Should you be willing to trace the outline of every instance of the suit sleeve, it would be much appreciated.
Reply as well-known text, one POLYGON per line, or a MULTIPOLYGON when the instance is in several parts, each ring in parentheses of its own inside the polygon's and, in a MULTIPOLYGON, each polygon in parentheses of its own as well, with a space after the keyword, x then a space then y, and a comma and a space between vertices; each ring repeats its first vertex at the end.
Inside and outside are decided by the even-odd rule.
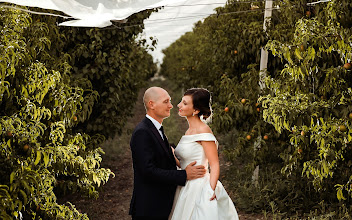
POLYGON ((153 151, 155 142, 148 131, 140 129, 134 133, 133 137, 131 141, 131 150, 135 168, 141 174, 143 179, 151 181, 163 182, 168 184, 185 185, 187 177, 185 170, 168 170, 162 169, 156 166, 155 159, 155 152, 153 151))

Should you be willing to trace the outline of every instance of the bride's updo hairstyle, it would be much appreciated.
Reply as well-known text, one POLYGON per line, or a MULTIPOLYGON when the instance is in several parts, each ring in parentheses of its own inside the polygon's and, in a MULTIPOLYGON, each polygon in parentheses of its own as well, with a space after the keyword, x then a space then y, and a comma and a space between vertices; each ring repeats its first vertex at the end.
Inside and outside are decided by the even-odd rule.
POLYGON ((205 89, 201 88, 190 88, 192 89, 188 89, 184 94, 184 96, 188 95, 192 97, 193 104, 193 108, 197 110, 199 110, 198 117, 205 120, 206 119, 210 117, 211 117, 212 113, 211 106, 211 96, 209 91, 205 89))

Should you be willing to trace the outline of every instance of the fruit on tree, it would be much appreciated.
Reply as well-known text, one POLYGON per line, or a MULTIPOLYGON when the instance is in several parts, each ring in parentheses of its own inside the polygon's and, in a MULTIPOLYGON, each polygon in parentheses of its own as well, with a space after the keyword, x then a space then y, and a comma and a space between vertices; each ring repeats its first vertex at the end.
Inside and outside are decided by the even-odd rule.
POLYGON ((343 67, 347 70, 351 70, 352 68, 352 63, 345 63, 343 67))
POLYGON ((309 17, 311 16, 311 11, 306 11, 306 16, 309 17))
POLYGON ((352 113, 350 113, 349 116, 350 119, 352 119, 352 113))
POLYGON ((7 131, 6 134, 6 136, 10 138, 10 137, 14 136, 13 135, 11 131, 7 131))
POLYGON ((75 122, 78 120, 77 116, 74 115, 72 119, 73 119, 74 123, 75 122))
POLYGON ((345 125, 341 125, 340 124, 339 129, 341 132, 346 132, 347 130, 347 129, 345 125))
POLYGON ((305 49, 305 47, 302 43, 300 46, 300 50, 303 52, 305 49))
MULTIPOLYGON (((302 11, 299 13, 291 13, 292 9, 285 10, 285 15, 296 21, 304 16, 306 18, 310 18, 306 16, 316 16, 318 20, 323 22, 317 22, 305 19, 299 20, 301 25, 296 25, 296 31, 291 28, 287 28, 287 30, 280 32, 282 40, 277 39, 277 42, 270 44, 272 52, 280 51, 280 53, 284 58, 283 62, 277 62, 281 64, 279 65, 273 62, 271 65, 272 72, 285 68, 282 64, 287 64, 289 68, 293 69, 293 73, 301 67, 301 71, 307 75, 305 66, 309 67, 315 67, 324 70, 313 74, 315 79, 313 89, 310 87, 305 88, 310 79, 305 76, 299 77, 298 73, 288 74, 284 73, 283 75, 272 75, 271 84, 267 83, 267 87, 270 91, 263 94, 257 93, 257 89, 253 90, 258 86, 253 84, 244 85, 247 79, 258 79, 251 76, 257 76, 254 70, 247 73, 246 78, 242 79, 238 79, 239 74, 237 70, 245 60, 243 57, 247 57, 249 49, 236 47, 232 49, 232 60, 236 60, 236 68, 232 68, 234 65, 227 61, 231 59, 230 54, 225 53, 221 49, 216 55, 211 53, 202 55, 205 57, 210 56, 218 57, 213 64, 214 65, 214 78, 209 78, 209 86, 214 86, 215 89, 219 84, 211 82, 216 79, 226 70, 226 74, 223 81, 224 89, 221 88, 219 94, 227 94, 228 91, 240 91, 236 94, 228 97, 240 95, 240 96, 237 100, 238 105, 241 106, 238 102, 244 97, 248 98, 246 105, 250 104, 251 109, 245 108, 243 113, 241 112, 235 115, 230 116, 237 120, 241 120, 241 123, 233 123, 227 126, 228 121, 225 116, 217 128, 223 132, 233 133, 237 135, 242 133, 242 141, 246 143, 247 145, 257 140, 257 135, 263 135, 263 142, 266 131, 271 142, 277 139, 283 140, 283 142, 276 143, 272 146, 270 146, 269 155, 274 149, 279 153, 283 153, 292 156, 294 159, 300 158, 304 155, 305 156, 304 161, 299 161, 298 164, 302 164, 306 161, 315 160, 318 153, 319 155, 319 148, 320 146, 317 141, 309 143, 310 140, 314 140, 326 134, 319 131, 320 128, 316 131, 319 136, 315 136, 307 127, 311 127, 311 118, 313 118, 313 124, 317 123, 320 117, 325 120, 328 125, 328 129, 335 121, 335 129, 342 123, 340 122, 336 123, 337 119, 329 120, 332 108, 336 107, 337 110, 343 109, 345 110, 332 115, 332 117, 341 118, 340 120, 347 119, 348 111, 348 103, 345 105, 337 106, 333 100, 347 88, 348 84, 342 83, 339 89, 334 82, 334 85, 329 85, 325 79, 334 79, 336 76, 344 78, 346 74, 342 74, 343 76, 334 74, 330 74, 328 78, 324 71, 325 70, 334 67, 339 67, 342 72, 348 73, 352 70, 347 71, 341 70, 342 66, 347 62, 342 62, 335 58, 334 52, 329 52, 329 46, 333 46, 330 48, 340 48, 340 46, 335 47, 336 41, 334 34, 340 33, 344 37, 343 29, 337 28, 330 32, 322 32, 318 30, 323 30, 323 27, 330 27, 328 20, 322 17, 323 13, 317 13, 323 9, 319 8, 317 12, 312 7, 308 7, 305 5, 300 5, 298 11, 302 11), (307 98, 308 103, 316 98, 318 103, 321 102, 317 107, 311 108, 304 108, 303 114, 300 113, 301 108, 306 105, 306 101, 299 102, 295 105, 289 101, 298 99, 298 97, 307 98), (281 120, 276 122, 274 120, 276 116, 285 115, 280 117, 284 118, 289 111, 290 116, 294 115, 294 117, 286 117, 288 124, 284 127, 281 120), (290 140, 293 137, 294 138, 303 139, 298 141, 302 143, 302 147, 297 147, 297 143, 295 143, 296 147, 292 144, 290 140), (254 135, 249 128, 254 125, 258 126, 261 129, 254 135), (320 47, 322 56, 310 53, 315 50, 320 47), (233 50, 238 48, 241 49, 241 55, 235 56, 233 50), (328 43, 325 44, 320 42, 321 37, 327 38, 328 43), (258 116, 262 114, 261 110, 269 116, 264 119, 258 116), (250 134, 254 140, 247 141, 246 136, 250 134), (303 57, 303 59, 294 59, 294 54, 296 53, 298 57, 303 57), (323 89, 316 89, 315 85, 324 86, 323 89), (258 101, 254 101, 252 97, 261 97, 258 101), (293 113, 292 113, 291 108, 294 108, 299 114, 293 113), (305 57, 307 52, 311 54, 307 55, 313 59, 311 60, 305 57), (294 38, 291 36, 293 33, 300 37, 294 38), (303 148, 310 151, 303 154, 303 148), (287 86, 288 82, 296 82, 291 85, 287 86), (241 96, 241 91, 246 91, 246 97, 243 93, 241 96), (313 33, 308 37, 304 37, 308 33, 313 33), (255 113, 256 109, 259 113, 252 114, 252 109, 255 113), (332 99, 327 104, 326 101, 331 97, 332 99), (285 129, 288 129, 288 132, 280 132, 285 129), (315 112, 317 116, 312 115, 311 112, 315 112), (283 105, 277 105, 282 102, 286 104, 283 105), (258 123, 259 120, 263 121, 265 123, 258 123), (233 131, 232 128, 238 129, 238 131, 233 131), (274 124, 276 128, 269 127, 274 124), (319 100, 320 96, 321 96, 323 100, 319 100), (260 105, 255 103, 260 101, 260 105), (294 134, 290 133, 290 128, 294 134), (287 149, 287 144, 291 146, 287 149), (285 36, 289 33, 290 37, 285 36), (226 60, 223 57, 228 56, 226 60), (221 67, 226 67, 226 69, 222 69, 221 67), (308 148, 304 145, 309 145, 309 148, 308 148), (287 56, 283 55, 287 52, 287 56), (316 27, 319 29, 312 29, 316 27), (292 62, 288 61, 292 59, 292 62), (248 91, 244 90, 248 88, 248 91), (324 97, 323 94, 327 94, 324 97), (223 59, 225 62, 222 63, 223 59), (262 125, 269 126, 265 127, 262 125), (294 47, 290 45, 295 45, 294 47), (293 17, 297 16, 297 18, 293 17)), ((187 52, 192 50, 199 51, 207 50, 209 48, 213 49, 208 51, 214 51, 219 47, 235 39, 234 36, 236 36, 236 40, 249 39, 247 38, 243 38, 232 33, 228 35, 222 34, 221 44, 213 46, 209 44, 204 44, 204 49, 200 48, 203 44, 198 44, 194 47, 190 47, 187 52)), ((335 139, 340 139, 341 134, 346 134, 332 131, 326 140, 325 145, 328 145, 330 141, 334 143, 340 141, 335 139)), ((169 60, 170 64, 173 64, 172 60, 174 56, 176 61, 177 57, 173 54, 183 50, 181 47, 174 47, 174 50, 169 50, 169 60)), ((200 34, 204 30, 211 29, 212 25, 214 25, 213 21, 209 21, 203 29, 198 28, 194 35, 200 34)), ((297 166, 287 172, 296 172, 301 175, 302 166, 297 166)), ((265 156, 266 151, 262 151, 260 155, 258 155, 259 160, 256 158, 253 159, 254 163, 266 157, 265 156)), ((217 105, 222 107, 227 101, 226 96, 223 96, 217 105)), ((168 70, 174 66, 170 65, 164 67, 164 71, 170 75, 171 76, 175 74, 171 72, 169 74, 168 70)), ((292 179, 293 181, 292 188, 288 187, 288 190, 293 189, 302 183, 296 184, 297 179, 292 179)), ((319 168, 320 164, 313 162, 309 167, 312 169, 319 168)), ((200 56, 196 52, 191 62, 196 61, 198 62, 200 56)), ((213 68, 210 63, 204 62, 204 70, 208 67, 213 68)), ((321 178, 322 186, 334 182, 329 179, 326 184, 321 178)), ((269 36, 270 39, 276 39, 276 31, 275 34, 269 36)), ((202 73, 200 70, 199 75, 194 76, 195 82, 202 73)), ((190 63, 188 56, 183 63, 190 63)), ((242 73, 248 70, 244 67, 241 67, 242 73)), ((251 27, 251 31, 259 33, 252 26, 251 27)), ((253 59, 252 63, 258 63, 257 59, 253 59)), ((185 77, 186 81, 180 83, 186 83, 190 79, 185 77)), ((349 133, 349 124, 345 124, 349 133)), ((331 27, 332 28, 338 27, 334 23, 331 27)), ((336 150, 339 154, 343 155, 343 152, 336 150)), ((235 29, 231 29, 231 32, 235 33, 235 29)), ((348 63, 352 63, 352 61, 347 60, 348 63)), ((252 160, 250 159, 248 163, 252 163, 252 160)), ((239 18, 246 17, 245 15, 241 16, 239 18)), ((291 1, 297 3, 301 1, 291 1)), ((339 175, 336 179, 341 179, 339 175)), ((195 41, 199 38, 194 37, 195 41)), ((235 150, 237 156, 238 155, 237 150, 235 150)), ((343 145, 345 145, 344 141, 342 140, 343 145)), ((270 165, 268 162, 265 166, 270 165)), ((236 41, 235 45, 239 45, 236 41)), ((348 52, 346 52, 346 56, 348 56, 348 52)), ((265 143, 269 143, 269 141, 265 141, 265 143)), ((288 163, 292 163, 291 159, 288 163)), ((341 1, 346 3, 346 0, 341 1)), ((245 45, 248 42, 244 41, 245 45)), ((327 161, 331 159, 326 158, 327 161)), ((347 21, 345 25, 347 27, 347 21)), ((204 39, 208 39, 205 36, 204 39)), ((181 43, 186 41, 180 41, 181 43)), ((195 42, 194 40, 189 42, 195 42)), ((242 145, 245 143, 239 143, 242 145)), ((335 149, 331 149, 332 152, 335 149)), ((279 14, 283 16, 284 14, 279 14)), ((334 177, 330 179, 335 179, 334 177)), ((225 47, 224 51, 226 51, 225 47)))
POLYGON ((237 54, 239 52, 236 50, 234 50, 234 54, 237 54))
POLYGON ((29 147, 28 143, 27 145, 26 143, 23 147, 23 151, 26 152, 28 151, 29 147))
POLYGON ((242 100, 241 98, 241 103, 244 104, 245 104, 247 100, 243 98, 242 100))
POLYGON ((247 140, 251 140, 251 135, 247 135, 246 138, 247 140))
POLYGON ((227 107, 225 107, 224 111, 227 112, 229 111, 229 108, 227 107))
POLYGON ((269 138, 269 136, 268 135, 264 135, 263 138, 264 140, 268 140, 269 138))

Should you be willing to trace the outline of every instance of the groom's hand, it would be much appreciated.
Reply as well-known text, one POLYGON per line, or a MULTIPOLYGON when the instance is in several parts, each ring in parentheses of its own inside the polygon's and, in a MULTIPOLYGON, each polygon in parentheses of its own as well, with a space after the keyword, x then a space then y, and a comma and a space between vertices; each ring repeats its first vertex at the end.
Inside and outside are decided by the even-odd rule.
POLYGON ((196 162, 195 160, 194 162, 190 163, 185 169, 187 176, 187 180, 190 180, 199 178, 204 176, 206 172, 205 167, 203 165, 199 165, 195 166, 196 162))

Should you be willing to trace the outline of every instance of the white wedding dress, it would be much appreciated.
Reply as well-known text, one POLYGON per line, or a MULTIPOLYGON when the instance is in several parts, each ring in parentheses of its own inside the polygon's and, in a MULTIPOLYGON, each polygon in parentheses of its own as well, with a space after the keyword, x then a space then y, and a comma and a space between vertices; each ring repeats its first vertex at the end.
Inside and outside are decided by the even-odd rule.
POLYGON ((215 189, 216 199, 212 201, 209 201, 214 192, 210 184, 210 174, 208 168, 208 160, 202 146, 196 141, 214 141, 218 147, 218 144, 214 135, 210 133, 200 133, 202 134, 188 135, 183 135, 175 150, 175 154, 180 161, 181 169, 185 169, 188 164, 197 160, 197 165, 203 165, 206 167, 207 171, 206 175, 202 178, 187 181, 185 186, 178 186, 176 192, 172 210, 169 219, 174 220, 239 220, 238 215, 234 205, 220 181, 218 181, 215 189))

